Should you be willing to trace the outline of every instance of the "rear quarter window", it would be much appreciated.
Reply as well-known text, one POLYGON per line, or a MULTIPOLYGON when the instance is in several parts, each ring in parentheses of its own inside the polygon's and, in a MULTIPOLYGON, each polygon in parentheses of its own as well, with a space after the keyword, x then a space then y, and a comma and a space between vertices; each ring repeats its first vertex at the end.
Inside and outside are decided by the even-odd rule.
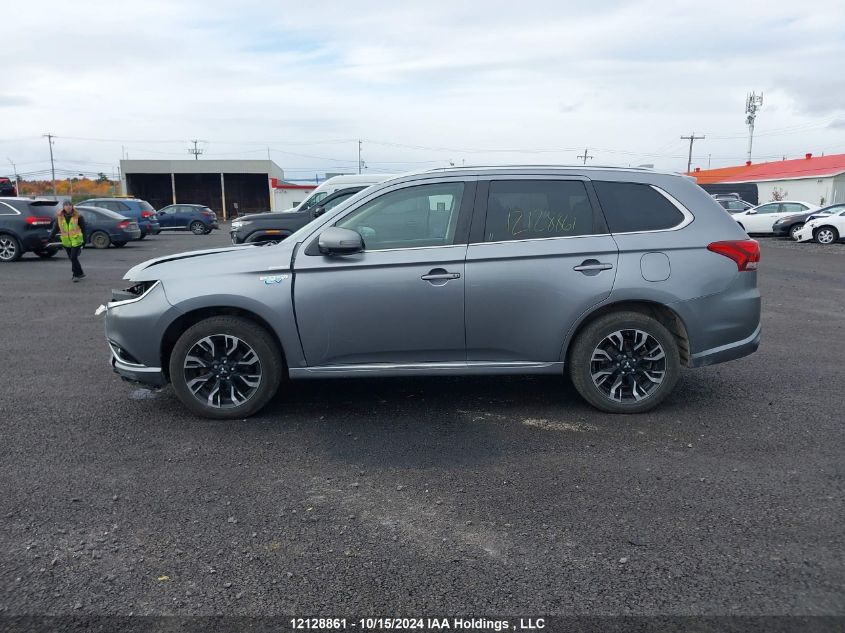
POLYGON ((664 230, 674 228, 684 221, 684 214, 665 197, 648 184, 619 182, 592 181, 611 233, 619 233, 664 230))

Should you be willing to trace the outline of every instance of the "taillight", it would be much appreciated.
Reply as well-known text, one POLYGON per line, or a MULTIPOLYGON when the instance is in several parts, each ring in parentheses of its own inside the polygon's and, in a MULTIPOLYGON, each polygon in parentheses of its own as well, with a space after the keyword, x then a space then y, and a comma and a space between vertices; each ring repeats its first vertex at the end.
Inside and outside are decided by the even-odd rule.
POLYGON ((152 214, 148 211, 141 211, 141 217, 143 218, 147 218, 151 217, 152 214))
POLYGON ((759 243, 755 240, 736 240, 734 241, 725 241, 713 242, 707 246, 708 250, 732 259, 737 265, 739 271, 756 271, 760 260, 760 252, 759 243))
POLYGON ((38 216, 28 216, 26 219, 26 223, 31 226, 48 226, 52 224, 52 218, 48 217, 38 216))
POLYGON ((130 224, 130 220, 127 219, 122 221, 118 223, 117 228, 122 229, 126 229, 130 224))
POLYGON ((211 217, 215 214, 213 212, 206 210, 201 212, 203 213, 202 214, 209 217, 211 217))

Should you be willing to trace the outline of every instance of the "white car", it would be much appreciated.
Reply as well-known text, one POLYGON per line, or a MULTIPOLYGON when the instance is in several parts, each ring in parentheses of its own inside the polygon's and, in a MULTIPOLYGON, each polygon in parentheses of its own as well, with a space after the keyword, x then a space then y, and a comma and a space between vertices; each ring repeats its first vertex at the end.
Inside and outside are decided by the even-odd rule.
POLYGON ((773 224, 778 220, 784 217, 816 210, 819 206, 801 201, 785 200, 765 203, 739 213, 732 214, 733 219, 749 234, 773 234, 773 224))
POLYGON ((826 216, 817 217, 808 221, 795 235, 796 242, 804 242, 813 240, 820 244, 831 244, 836 242, 845 237, 845 210, 842 210, 826 216))

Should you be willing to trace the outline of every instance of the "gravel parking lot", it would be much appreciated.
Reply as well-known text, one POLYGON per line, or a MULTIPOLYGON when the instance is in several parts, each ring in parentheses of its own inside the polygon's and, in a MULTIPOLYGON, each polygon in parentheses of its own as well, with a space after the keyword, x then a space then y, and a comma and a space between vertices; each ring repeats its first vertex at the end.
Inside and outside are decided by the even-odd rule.
POLYGON ((252 615, 543 614, 845 614, 842 516, 845 313, 845 244, 824 247, 763 240, 760 281, 764 297, 764 339, 759 353, 739 361, 685 373, 673 396, 655 413, 615 418, 589 408, 566 380, 543 377, 307 381, 289 384, 261 415, 243 422, 215 422, 189 416, 168 390, 153 393, 121 381, 110 369, 100 320, 92 315, 131 264, 162 254, 229 243, 222 230, 209 236, 162 235, 116 250, 83 252, 87 280, 73 285, 65 256, 0 265, 0 299, 3 314, 0 467, 0 614, 248 614, 252 615))

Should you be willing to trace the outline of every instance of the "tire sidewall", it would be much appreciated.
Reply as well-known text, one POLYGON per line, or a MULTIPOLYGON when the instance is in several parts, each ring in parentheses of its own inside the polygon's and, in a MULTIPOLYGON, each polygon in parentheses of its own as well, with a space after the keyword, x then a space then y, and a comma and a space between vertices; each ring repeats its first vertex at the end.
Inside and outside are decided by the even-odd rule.
POLYGON ((604 315, 585 327, 579 335, 569 356, 570 375, 577 390, 589 403, 601 410, 612 413, 639 413, 647 411, 659 405, 673 390, 680 376, 680 357, 677 342, 671 332, 654 318, 635 312, 620 312, 604 315), (638 329, 646 332, 657 340, 663 348, 666 358, 666 371, 663 382, 646 398, 633 404, 619 403, 609 399, 592 381, 590 366, 593 350, 607 336, 616 331, 625 329, 638 329))
POLYGON ((198 221, 193 221, 189 226, 189 230, 196 235, 201 235, 206 233, 206 226, 202 222, 198 221), (200 227, 198 231, 197 227, 200 227))
POLYGON ((174 391, 181 402, 195 414, 203 417, 217 419, 241 419, 252 415, 265 406, 277 391, 281 380, 283 365, 281 354, 273 337, 263 328, 250 320, 239 317, 220 316, 206 319, 188 328, 178 339, 171 353, 169 364, 169 375, 174 391), (193 396, 186 384, 183 370, 185 357, 196 342, 205 337, 213 334, 231 334, 245 341, 256 353, 261 364, 262 376, 258 390, 244 403, 237 407, 222 409, 207 406, 193 396))
POLYGON ((92 246, 98 249, 103 249, 108 248, 111 242, 110 238, 105 232, 101 231, 95 231, 91 236, 89 240, 92 246), (99 244, 94 240, 101 239, 105 238, 103 244, 99 244))

